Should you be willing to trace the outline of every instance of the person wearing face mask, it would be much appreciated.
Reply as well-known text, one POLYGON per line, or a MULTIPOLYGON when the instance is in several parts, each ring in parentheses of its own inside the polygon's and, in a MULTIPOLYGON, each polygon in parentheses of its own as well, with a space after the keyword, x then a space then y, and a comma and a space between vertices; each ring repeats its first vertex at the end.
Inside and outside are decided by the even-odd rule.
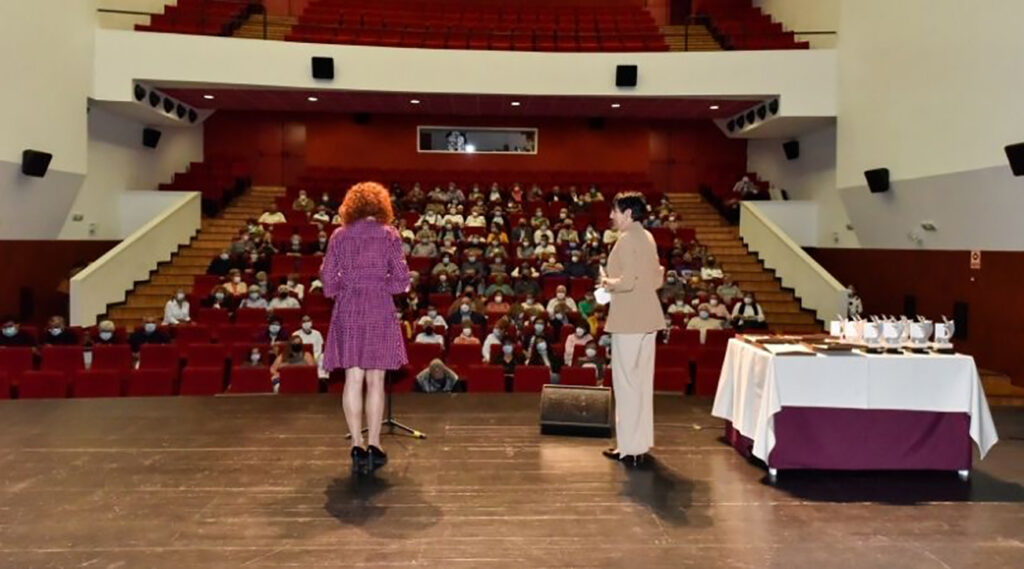
POLYGON ((578 312, 578 308, 576 302, 571 297, 567 296, 567 289, 565 285, 558 285, 556 288, 556 293, 554 298, 550 299, 545 310, 549 315, 554 316, 555 308, 558 304, 565 304, 565 305, 569 312, 578 312))
POLYGON ((300 275, 296 273, 290 273, 287 277, 284 285, 290 294, 294 295, 300 302, 304 299, 305 287, 300 281, 300 275))
POLYGON ((659 297, 663 303, 668 304, 674 299, 680 299, 684 297, 686 293, 686 289, 685 285, 679 277, 677 272, 673 270, 668 270, 665 276, 665 284, 659 292, 659 297))
POLYGON ((739 330, 750 329, 763 329, 767 328, 767 324, 763 310, 760 305, 756 301, 753 294, 749 292, 745 294, 742 302, 735 305, 732 312, 732 321, 734 326, 739 330))
POLYGON ((570 255, 570 261, 566 263, 564 271, 565 275, 571 278, 585 278, 593 276, 590 267, 585 260, 583 252, 579 250, 573 250, 570 255))
POLYGON ((571 220, 565 219, 562 223, 555 242, 561 245, 578 245, 580 241, 578 231, 575 229, 571 220))
POLYGON ((243 299, 239 305, 239 308, 261 309, 266 310, 269 308, 269 304, 263 296, 260 287, 255 284, 248 286, 248 295, 243 299))
POLYGON ((274 392, 278 392, 280 380, 280 370, 282 367, 301 366, 315 366, 316 363, 313 355, 306 351, 302 339, 293 335, 290 339, 286 348, 281 349, 275 360, 271 366, 271 379, 274 392))
POLYGON ((728 309, 720 300, 716 295, 712 295, 707 303, 709 308, 710 317, 727 323, 730 319, 730 314, 728 309))
POLYGON ((533 251, 533 258, 538 259, 550 259, 555 257, 557 251, 547 238, 543 238, 537 242, 538 244, 533 251))
POLYGON ((423 327, 423 331, 416 335, 414 342, 421 344, 438 344, 443 348, 445 345, 445 337, 441 334, 437 333, 438 328, 437 328, 432 324, 428 324, 423 327))
POLYGON ((471 270, 475 272, 477 275, 486 276, 486 267, 481 258, 481 253, 479 249, 470 249, 466 251, 465 260, 461 268, 464 273, 471 270))
POLYGON ((603 386, 604 382, 605 372, 608 364, 607 360, 598 348, 598 344, 592 340, 586 343, 586 344, 582 355, 576 359, 575 366, 586 368, 590 367, 596 369, 597 386, 603 386))
POLYGON ((742 297, 743 293, 742 292, 730 275, 726 274, 723 277, 723 282, 719 285, 715 291, 725 304, 731 304, 735 298, 742 297))
POLYGON ((229 250, 225 249, 215 258, 211 261, 207 269, 206 274, 219 276, 223 277, 227 275, 232 269, 237 268, 235 262, 233 261, 229 250))
POLYGON ((133 353, 138 353, 142 345, 147 344, 166 344, 170 343, 169 337, 159 330, 155 318, 151 317, 144 318, 142 326, 136 328, 130 336, 128 340, 133 353))
POLYGON ((302 240, 302 238, 297 232, 290 237, 288 245, 285 250, 285 254, 292 257, 301 257, 306 252, 302 240))
POLYGON ((441 294, 454 294, 456 282, 453 282, 453 279, 446 274, 443 273, 437 276, 431 289, 431 292, 441 294))
POLYGON ((445 319, 438 312, 434 305, 428 305, 425 316, 423 316, 416 322, 417 326, 426 327, 424 326, 432 325, 436 328, 446 328, 447 324, 445 319))
POLYGON ((486 316, 497 315, 504 316, 511 310, 511 306, 505 297, 503 292, 499 291, 492 296, 490 301, 486 304, 485 309, 486 316))
POLYGON ((244 361, 235 364, 244 367, 264 367, 264 359, 262 351, 259 347, 253 347, 244 361))
POLYGON ((503 317, 496 322, 495 327, 486 337, 482 345, 482 359, 483 363, 490 363, 492 348, 494 346, 500 346, 508 338, 508 334, 510 323, 508 318, 503 317))
POLYGON ((245 267, 248 272, 253 273, 266 272, 270 270, 270 259, 259 252, 254 250, 246 254, 247 255, 245 259, 246 263, 245 267))
POLYGON ((700 330, 700 340, 703 345, 706 339, 706 330, 711 329, 717 330, 723 328, 723 321, 717 318, 712 317, 711 312, 711 308, 708 303, 703 303, 698 306, 697 317, 692 318, 687 322, 686 329, 691 330, 700 330))
POLYGON ((256 343, 273 345, 280 342, 286 342, 291 335, 284 328, 281 318, 274 316, 270 316, 266 327, 258 333, 255 339, 256 343))
POLYGON ((708 256, 705 263, 700 272, 702 281, 707 281, 719 279, 722 279, 724 275, 722 268, 718 266, 716 258, 713 256, 708 256))
POLYGON ((451 254, 444 254, 441 259, 441 261, 436 264, 431 271, 431 274, 436 277, 441 274, 445 274, 451 276, 459 274, 459 266, 452 262, 451 254))
POLYGON ((476 311, 471 300, 467 298, 463 297, 460 301, 452 304, 448 318, 448 325, 454 327, 461 326, 463 322, 468 321, 477 326, 485 326, 487 322, 486 317, 476 311))
POLYGON ((201 305, 205 308, 220 310, 234 310, 234 305, 233 298, 227 292, 226 288, 222 285, 218 285, 211 291, 209 295, 201 301, 201 305))
POLYGON ((548 339, 542 336, 536 335, 531 338, 527 351, 526 359, 527 365, 536 366, 545 366, 550 370, 551 376, 550 382, 558 384, 560 377, 560 372, 562 365, 562 360, 560 355, 555 353, 551 343, 548 339))
POLYGON ((579 346, 584 346, 595 341, 589 330, 589 326, 584 321, 577 321, 572 323, 573 327, 573 333, 566 338, 563 360, 570 363, 574 361, 574 357, 579 346))
POLYGON ((536 243, 548 245, 555 241, 555 236, 550 227, 550 222, 545 218, 540 221, 539 228, 534 231, 533 238, 536 243))
POLYGON ((276 296, 268 303, 268 310, 289 309, 294 309, 301 308, 301 305, 297 299, 292 296, 287 285, 280 285, 276 292, 276 296))
POLYGON ((6 318, 0 331, 0 347, 33 347, 36 343, 29 334, 22 330, 17 322, 10 318, 6 318))
POLYGON ((564 267, 557 259, 554 255, 551 255, 542 263, 540 271, 542 276, 547 277, 556 277, 564 275, 564 267))
POLYGON ((165 325, 176 325, 190 322, 190 304, 188 301, 184 290, 179 289, 175 294, 165 305, 163 323, 165 325))
POLYGON ((271 203, 269 209, 262 214, 258 220, 259 224, 264 225, 273 225, 282 224, 287 222, 286 216, 278 210, 276 203, 271 203))
POLYGON ((611 334, 613 381, 616 404, 616 447, 604 451, 605 457, 623 461, 630 466, 641 465, 654 442, 653 415, 653 382, 655 363, 656 334, 665 327, 665 317, 657 294, 664 282, 664 268, 660 266, 657 247, 653 236, 641 226, 649 210, 643 195, 636 192, 624 192, 615 196, 610 214, 612 224, 619 234, 608 260, 607 271, 599 284, 612 295, 605 330, 611 334))
MULTIPOLYGON (((671 315, 680 314, 686 316, 692 316, 696 314, 696 307, 686 302, 682 296, 678 296, 673 299, 673 303, 668 306, 667 313, 671 315)), ((694 299, 697 305, 699 305, 699 299, 694 299)))
POLYGON ((529 297, 534 298, 540 295, 541 289, 537 276, 529 265, 524 263, 521 267, 513 271, 513 295, 520 297, 529 297))
POLYGON ((527 235, 525 235, 519 242, 516 248, 516 255, 520 260, 531 259, 535 256, 536 249, 533 244, 532 238, 527 235))
POLYGON ((89 339, 93 345, 118 345, 123 343, 116 333, 115 323, 109 320, 105 320, 98 323, 96 336, 89 339))
POLYGON ((311 216, 310 221, 315 224, 318 228, 322 228, 327 225, 330 224, 332 217, 327 208, 321 205, 317 207, 316 212, 311 216))
POLYGON ((319 361, 322 355, 324 340, 322 334, 313 327, 313 322, 310 316, 306 315, 302 317, 300 328, 292 334, 293 338, 296 337, 300 338, 304 344, 313 346, 313 358, 319 361))
POLYGON ((244 297, 248 292, 248 287, 243 280, 241 271, 237 269, 234 269, 229 272, 227 281, 223 285, 227 293, 231 296, 237 299, 244 297))
POLYGON ((452 343, 460 345, 474 345, 478 346, 481 345, 481 341, 477 337, 473 335, 473 326, 463 325, 461 332, 458 336, 456 336, 452 343))
POLYGON ((483 294, 487 297, 492 297, 498 294, 509 296, 514 296, 514 289, 507 282, 507 275, 502 272, 500 273, 492 273, 493 283, 486 288, 483 294))
POLYGON ((293 200, 292 208, 294 211, 306 214, 312 213, 317 206, 308 196, 306 190, 300 190, 297 199, 293 200))
POLYGON ((434 241, 425 237, 420 239, 412 249, 411 254, 414 257, 429 258, 433 259, 438 257, 438 249, 434 241))

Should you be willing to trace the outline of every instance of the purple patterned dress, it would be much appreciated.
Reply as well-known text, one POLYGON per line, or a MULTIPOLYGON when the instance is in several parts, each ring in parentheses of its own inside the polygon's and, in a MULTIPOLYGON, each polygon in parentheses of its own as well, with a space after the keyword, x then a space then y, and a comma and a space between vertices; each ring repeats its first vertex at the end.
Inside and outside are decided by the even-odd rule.
POLYGON ((398 369, 408 362, 399 322, 396 318, 393 296, 405 292, 410 283, 409 270, 405 260, 400 237, 395 229, 370 219, 364 219, 338 229, 331 236, 321 270, 321 278, 326 296, 335 300, 332 317, 324 347, 324 369, 330 370, 354 367, 389 370, 398 369))

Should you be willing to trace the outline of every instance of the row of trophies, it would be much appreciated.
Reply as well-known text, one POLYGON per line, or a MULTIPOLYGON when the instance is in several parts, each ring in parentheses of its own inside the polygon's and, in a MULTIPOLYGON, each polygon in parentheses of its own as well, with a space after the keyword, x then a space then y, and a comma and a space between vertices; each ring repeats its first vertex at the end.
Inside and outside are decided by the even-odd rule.
POLYGON ((901 351, 905 349, 921 352, 930 351, 949 352, 953 350, 951 340, 954 333, 954 324, 943 315, 942 322, 934 322, 919 316, 915 321, 905 317, 881 316, 873 316, 869 318, 840 318, 830 323, 830 336, 837 338, 842 342, 866 348, 870 351, 901 351))

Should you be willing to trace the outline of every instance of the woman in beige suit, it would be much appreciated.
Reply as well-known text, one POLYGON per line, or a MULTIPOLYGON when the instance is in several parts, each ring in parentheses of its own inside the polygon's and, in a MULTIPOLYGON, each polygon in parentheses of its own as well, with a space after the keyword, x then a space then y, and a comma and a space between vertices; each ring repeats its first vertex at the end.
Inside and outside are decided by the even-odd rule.
POLYGON ((601 284, 612 295, 605 331, 611 333, 613 386, 616 403, 616 432, 617 446, 604 452, 605 456, 636 466, 642 463, 647 452, 653 444, 653 384, 656 334, 665 327, 665 319, 657 294, 663 283, 664 269, 660 264, 653 236, 640 225, 647 213, 647 205, 642 194, 624 191, 614 198, 610 218, 619 237, 608 259, 607 274, 602 277, 601 284))

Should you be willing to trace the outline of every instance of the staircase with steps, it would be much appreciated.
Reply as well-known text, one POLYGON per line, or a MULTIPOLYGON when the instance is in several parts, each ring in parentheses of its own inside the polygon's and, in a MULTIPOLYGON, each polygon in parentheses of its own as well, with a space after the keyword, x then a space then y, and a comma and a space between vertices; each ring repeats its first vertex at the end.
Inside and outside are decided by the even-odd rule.
POLYGON ((254 13, 232 35, 237 38, 262 39, 283 41, 298 21, 298 16, 277 16, 254 13), (265 36, 264 38, 264 17, 266 19, 265 36))
POLYGON ((660 30, 664 37, 670 51, 722 51, 722 48, 705 25, 699 24, 692 24, 687 26, 663 26, 660 30))
POLYGON ((725 272, 733 277, 742 290, 753 292, 764 311, 771 332, 819 333, 824 330, 812 311, 803 309, 792 291, 783 288, 773 271, 766 269, 756 255, 749 251, 738 235, 738 228, 730 225, 706 202, 697 193, 669 193, 669 200, 686 226, 696 229, 696 239, 708 249, 709 253, 714 255, 725 272))
POLYGON ((277 187, 253 187, 235 200, 216 217, 204 218, 199 233, 188 245, 180 247, 169 262, 161 264, 151 276, 150 280, 139 284, 128 294, 125 302, 108 307, 108 317, 117 325, 132 329, 146 316, 162 317, 164 304, 179 289, 191 290, 195 276, 204 274, 211 260, 230 244, 244 226, 247 219, 259 217, 278 196, 284 195, 285 189, 277 187))

